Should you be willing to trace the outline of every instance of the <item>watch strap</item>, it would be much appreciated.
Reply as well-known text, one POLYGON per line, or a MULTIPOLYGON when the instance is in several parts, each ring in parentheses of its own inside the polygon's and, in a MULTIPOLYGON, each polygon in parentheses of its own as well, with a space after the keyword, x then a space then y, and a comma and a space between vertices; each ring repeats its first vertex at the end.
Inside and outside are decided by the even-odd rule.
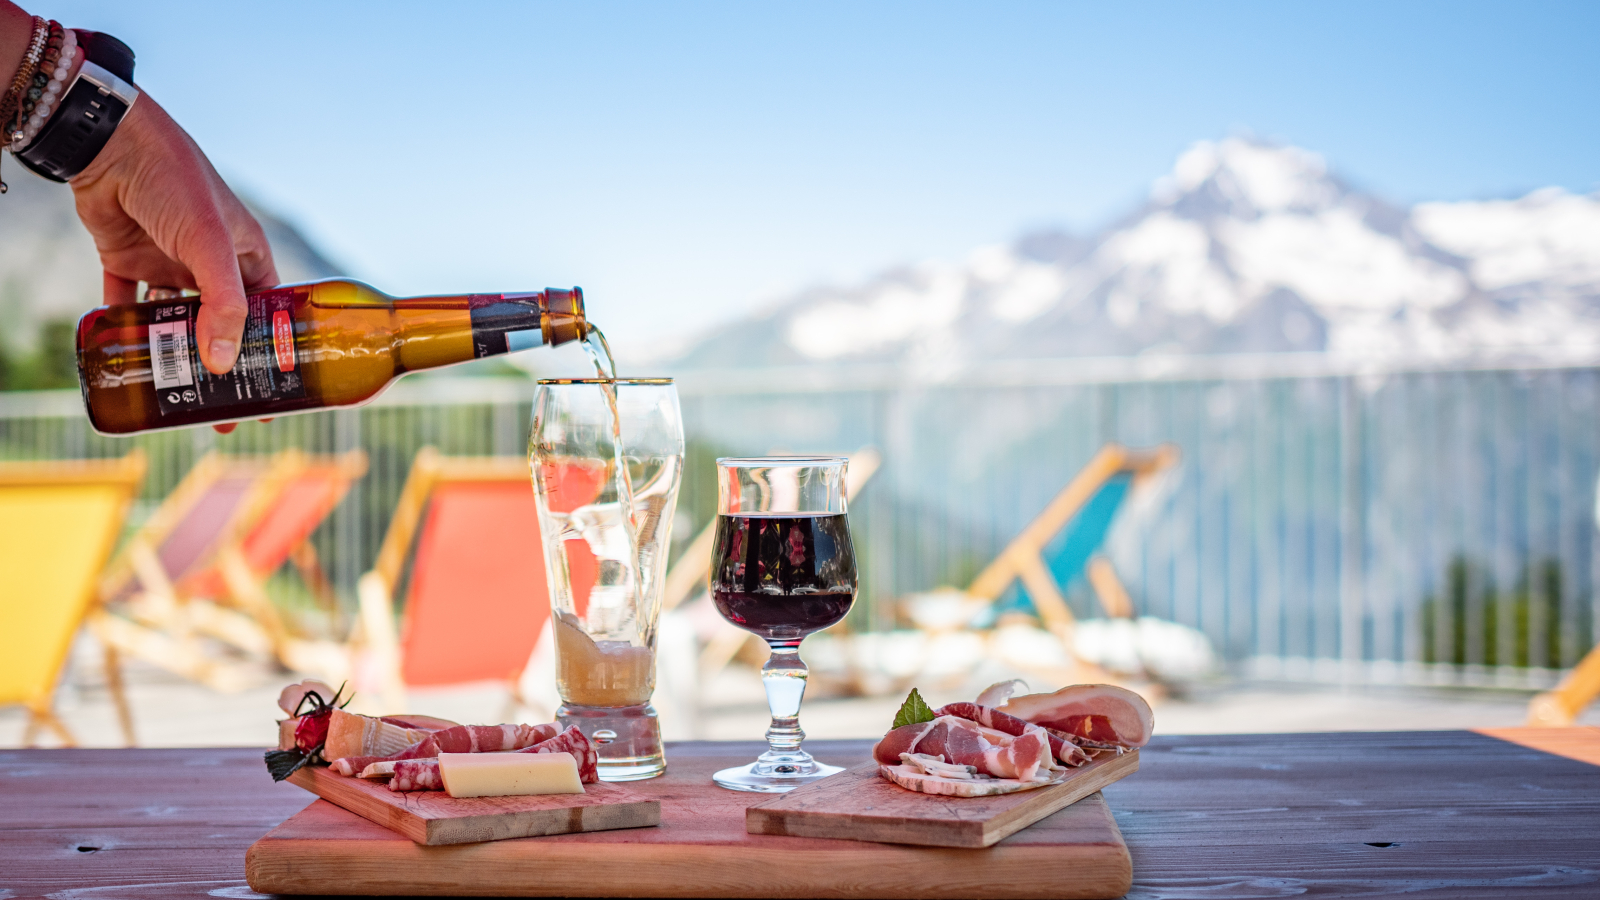
POLYGON ((25 167, 50 180, 64 182, 86 169, 99 154, 139 95, 132 83, 134 55, 126 45, 110 35, 79 31, 79 39, 86 55, 77 75, 58 108, 33 142, 16 156, 25 167))

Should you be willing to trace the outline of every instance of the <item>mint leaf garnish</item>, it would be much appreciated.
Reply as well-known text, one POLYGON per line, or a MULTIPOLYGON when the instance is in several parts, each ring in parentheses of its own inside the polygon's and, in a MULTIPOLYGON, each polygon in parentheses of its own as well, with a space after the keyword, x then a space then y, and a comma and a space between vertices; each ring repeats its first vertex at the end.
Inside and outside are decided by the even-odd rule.
POLYGON ((933 711, 925 702, 917 689, 913 687, 895 717, 891 729, 898 728, 909 725, 933 721, 936 717, 933 711))

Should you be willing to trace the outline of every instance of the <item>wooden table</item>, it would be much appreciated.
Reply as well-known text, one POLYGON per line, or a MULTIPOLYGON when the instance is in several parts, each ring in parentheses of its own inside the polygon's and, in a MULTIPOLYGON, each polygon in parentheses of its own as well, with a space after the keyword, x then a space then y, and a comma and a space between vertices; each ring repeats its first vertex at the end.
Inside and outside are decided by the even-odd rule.
MULTIPOLYGON (((1149 900, 1246 897, 1600 897, 1600 728, 1553 731, 1513 729, 1487 734, 1451 732, 1159 737, 1143 753, 1141 772, 1105 791, 1133 855, 1135 888, 1128 896, 1149 900)), ((257 750, 0 750, 0 898, 252 898, 243 874, 245 848, 313 798, 296 787, 270 783, 257 750)), ((755 744, 682 743, 670 746, 668 758, 693 756, 743 760, 758 752, 755 744)), ((814 742, 807 746, 834 763, 864 758, 869 742, 814 742)))

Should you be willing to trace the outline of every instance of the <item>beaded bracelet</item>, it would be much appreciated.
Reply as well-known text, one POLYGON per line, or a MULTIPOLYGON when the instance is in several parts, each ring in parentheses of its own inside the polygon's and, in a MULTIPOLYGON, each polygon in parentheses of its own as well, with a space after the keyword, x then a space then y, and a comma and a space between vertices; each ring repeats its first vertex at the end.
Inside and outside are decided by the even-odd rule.
POLYGON ((40 17, 34 17, 32 34, 28 48, 6 93, 0 97, 0 127, 9 133, 32 82, 49 37, 49 22, 40 17))
POLYGON ((33 80, 41 93, 33 105, 25 105, 18 120, 24 124, 21 129, 11 134, 11 147, 14 152, 20 151, 32 143, 58 106, 80 63, 76 36, 74 31, 67 29, 55 50, 49 50, 33 80))
MULTIPOLYGON (((12 123, 16 121, 28 89, 35 75, 35 71, 44 52, 50 33, 50 22, 36 16, 33 21, 33 31, 28 50, 6 93, 0 97, 0 146, 8 143, 12 123)), ((0 194, 6 193, 9 188, 0 178, 0 194)))
POLYGON ((0 143, 11 144, 14 150, 20 149, 20 142, 30 118, 42 108, 47 113, 57 100, 52 98, 47 89, 65 44, 65 31, 57 22, 51 21, 49 34, 44 51, 24 96, 17 114, 4 135, 0 135, 0 143))

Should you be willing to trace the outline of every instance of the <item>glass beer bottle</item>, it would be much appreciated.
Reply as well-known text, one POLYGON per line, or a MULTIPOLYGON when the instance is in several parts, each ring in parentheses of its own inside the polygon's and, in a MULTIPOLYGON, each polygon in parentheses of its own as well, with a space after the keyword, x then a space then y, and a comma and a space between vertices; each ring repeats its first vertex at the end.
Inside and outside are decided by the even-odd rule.
POLYGON ((278 286, 248 295, 248 314, 237 362, 227 375, 213 375, 200 362, 194 326, 201 304, 198 297, 95 308, 80 318, 77 330, 77 361, 85 405, 93 427, 103 434, 122 434, 210 423, 247 420, 325 408, 357 405, 371 399, 402 374, 543 345, 555 346, 586 337, 588 331, 581 290, 548 289, 534 293, 392 298, 364 284, 346 279, 278 286))

